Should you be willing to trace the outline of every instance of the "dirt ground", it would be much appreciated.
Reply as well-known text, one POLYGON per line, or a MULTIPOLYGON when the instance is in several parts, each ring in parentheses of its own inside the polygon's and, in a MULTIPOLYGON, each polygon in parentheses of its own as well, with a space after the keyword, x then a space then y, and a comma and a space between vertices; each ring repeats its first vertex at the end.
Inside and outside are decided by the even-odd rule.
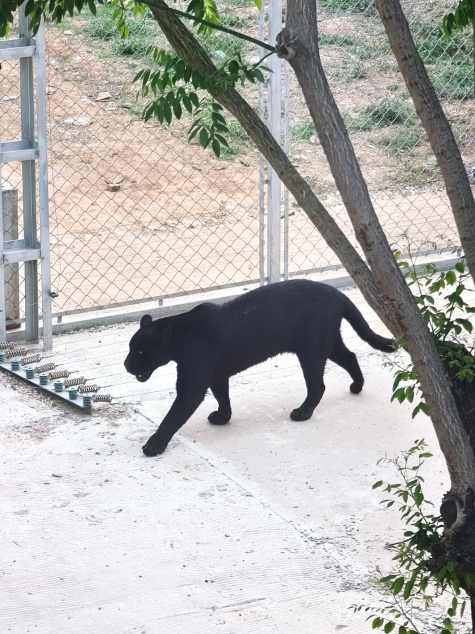
MULTIPOLYGON (((351 606, 379 602, 370 576, 377 565, 387 570, 391 560, 385 545, 398 539, 404 530, 395 512, 380 507, 381 494, 371 488, 376 479, 395 480, 392 468, 376 463, 386 455, 393 457, 423 436, 434 454, 425 471, 427 497, 437 503, 449 484, 430 422, 423 416, 411 419, 411 408, 390 403, 392 377, 380 358, 345 325, 342 333, 349 348, 357 353, 367 383, 359 396, 349 393, 349 379, 341 369, 329 363, 325 377, 326 393, 312 420, 304 423, 290 422, 289 413, 304 397, 304 381, 294 356, 280 356, 231 380, 232 422, 222 428, 210 426, 205 419, 214 404, 210 395, 161 457, 146 459, 140 448, 166 413, 174 397, 175 367, 161 368, 148 383, 139 384, 122 369, 128 342, 135 324, 55 337, 55 351, 49 356, 63 368, 74 369, 115 396, 113 405, 96 405, 92 416, 85 416, 0 372, 0 397, 4 405, 0 425, 0 488, 2 609, 0 613, 0 631, 15 634, 79 634, 90 631, 99 634, 261 634, 369 633, 371 626, 351 606)), ((356 290, 348 292, 377 331, 385 332, 356 290)), ((435 631, 436 610, 417 614, 427 632, 435 631)))

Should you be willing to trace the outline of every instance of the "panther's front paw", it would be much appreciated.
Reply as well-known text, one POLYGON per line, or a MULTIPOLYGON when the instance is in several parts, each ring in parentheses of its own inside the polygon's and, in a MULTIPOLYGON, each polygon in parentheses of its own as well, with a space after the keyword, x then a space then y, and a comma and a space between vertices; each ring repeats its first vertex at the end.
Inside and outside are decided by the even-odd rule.
POLYGON ((168 445, 169 444, 158 437, 156 433, 149 438, 149 439, 143 447, 143 453, 147 456, 152 457, 163 453, 168 445))
POLYGON ((212 412, 208 417, 208 420, 211 424, 216 425, 223 425, 228 423, 231 417, 231 414, 227 415, 229 416, 224 415, 218 411, 214 411, 216 412, 212 412))
POLYGON ((301 408, 297 408, 292 411, 290 415, 290 418, 295 421, 305 421, 311 418, 313 411, 306 410, 301 408))

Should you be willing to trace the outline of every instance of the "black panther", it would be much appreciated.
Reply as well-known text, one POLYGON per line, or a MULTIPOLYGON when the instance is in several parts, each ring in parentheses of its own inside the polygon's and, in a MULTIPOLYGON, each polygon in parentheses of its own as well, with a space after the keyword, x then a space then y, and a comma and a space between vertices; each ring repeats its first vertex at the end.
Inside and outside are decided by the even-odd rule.
POLYGON ((177 363, 177 396, 171 408, 159 427, 142 448, 147 457, 163 453, 174 434, 184 425, 202 402, 209 387, 217 401, 218 409, 209 415, 208 420, 214 425, 225 425, 231 418, 231 408, 229 396, 229 377, 281 353, 294 353, 298 357, 307 386, 307 396, 302 405, 291 412, 291 420, 304 421, 311 417, 325 390, 323 379, 325 365, 328 358, 348 372, 352 380, 350 391, 356 395, 362 390, 364 379, 356 357, 344 344, 340 334, 341 318, 346 319, 361 338, 375 349, 385 352, 394 352, 394 341, 374 333, 355 305, 342 293, 329 285, 305 280, 293 280, 258 288, 221 305, 203 303, 186 313, 153 321, 149 315, 142 317, 140 328, 131 339, 129 353, 125 361, 125 368, 141 382, 147 381, 155 370, 173 360, 177 363))

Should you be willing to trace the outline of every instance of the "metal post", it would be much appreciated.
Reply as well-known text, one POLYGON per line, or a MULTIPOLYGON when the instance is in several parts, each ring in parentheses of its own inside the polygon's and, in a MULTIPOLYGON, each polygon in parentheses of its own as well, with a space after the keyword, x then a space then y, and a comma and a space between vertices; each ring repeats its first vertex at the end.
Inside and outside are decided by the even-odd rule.
MULTIPOLYGON (((30 248, 35 248, 37 244, 36 199, 36 160, 22 161, 23 203, 23 218, 25 247, 30 248)), ((22 140, 34 143, 35 135, 33 61, 31 57, 20 58, 20 92, 21 114, 21 128, 22 140)), ((38 289, 38 269, 36 261, 29 261, 24 263, 25 275, 25 338, 27 342, 37 342, 39 338, 38 289)), ((25 4, 19 8, 19 32, 20 38, 30 38, 29 19, 24 12, 25 4)))
MULTIPOLYGON (((268 174, 269 183, 268 188, 268 222, 267 261, 268 283, 275 283, 280 281, 280 235, 281 213, 281 182, 273 169, 269 165, 268 174)), ((269 67, 271 71, 269 75, 268 104, 268 126, 275 139, 280 143, 281 139, 281 62, 277 55, 272 55, 269 59, 269 67)), ((275 44, 277 36, 282 31, 282 0, 269 0, 268 11, 268 19, 269 41, 271 45, 275 44)))
MULTIPOLYGON (((261 153, 259 163, 259 278, 260 286, 263 286, 265 282, 265 160, 261 153)), ((264 85, 259 82, 259 114, 262 121, 265 121, 264 106, 264 85)), ((259 38, 263 42, 265 34, 265 4, 263 1, 260 13, 260 21, 259 38)), ((259 46, 258 51, 259 58, 262 59, 264 52, 263 48, 259 46)))
MULTIPOLYGON (((4 265, 5 305, 5 309, 6 329, 9 330, 21 327, 20 318, 20 294, 19 263, 4 265)), ((19 236, 18 209, 18 190, 5 181, 2 184, 3 226, 3 240, 6 242, 18 240, 19 236)))
MULTIPOLYGON (((284 280, 289 279, 289 192, 286 186, 284 190, 283 206, 284 224, 284 280)), ((284 62, 284 150, 287 155, 289 151, 289 66, 287 62, 284 62)))
POLYGON ((42 293, 43 350, 52 349, 52 308, 51 285, 50 250, 49 219, 48 186, 47 141, 46 74, 46 66, 45 27, 43 18, 36 37, 36 47, 37 51, 36 64, 37 102, 38 155, 39 200, 40 222, 42 293))
POLYGON ((5 283, 4 275, 3 254, 3 197, 1 173, 1 162, 0 164, 0 343, 6 343, 6 318, 5 283))

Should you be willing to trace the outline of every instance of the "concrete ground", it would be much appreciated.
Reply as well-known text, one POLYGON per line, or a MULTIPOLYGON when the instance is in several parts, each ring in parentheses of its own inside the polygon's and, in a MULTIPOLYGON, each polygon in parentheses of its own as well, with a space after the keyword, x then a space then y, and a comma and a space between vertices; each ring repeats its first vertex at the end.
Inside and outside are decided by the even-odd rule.
MULTIPOLYGON (((0 553, 0 632, 48 634, 259 634, 323 634, 340 631, 350 634, 371 632, 371 624, 350 609, 353 604, 374 604, 378 598, 369 578, 376 565, 390 566, 390 556, 384 545, 401 537, 404 530, 395 513, 380 506, 381 493, 370 488, 379 477, 394 481, 395 471, 376 462, 410 447, 415 439, 424 437, 435 455, 426 465, 427 494, 437 505, 449 482, 429 419, 420 415, 413 422, 410 408, 390 402, 392 377, 381 355, 362 343, 346 324, 343 331, 347 345, 357 353, 367 382, 359 396, 349 394, 349 377, 338 367, 328 364, 325 396, 310 422, 291 422, 288 413, 304 399, 304 382, 295 357, 283 356, 253 368, 232 380, 233 421, 225 427, 210 426, 205 419, 215 406, 210 395, 161 457, 144 458, 140 449, 174 400, 175 368, 161 368, 144 388, 120 370, 134 325, 58 337, 53 355, 96 380, 102 379, 118 397, 113 405, 97 406, 89 417, 1 372, 0 461, 0 553)), ((384 331, 366 306, 365 313, 375 329, 384 331)), ((361 305, 361 298, 355 289, 347 294, 361 305)))

